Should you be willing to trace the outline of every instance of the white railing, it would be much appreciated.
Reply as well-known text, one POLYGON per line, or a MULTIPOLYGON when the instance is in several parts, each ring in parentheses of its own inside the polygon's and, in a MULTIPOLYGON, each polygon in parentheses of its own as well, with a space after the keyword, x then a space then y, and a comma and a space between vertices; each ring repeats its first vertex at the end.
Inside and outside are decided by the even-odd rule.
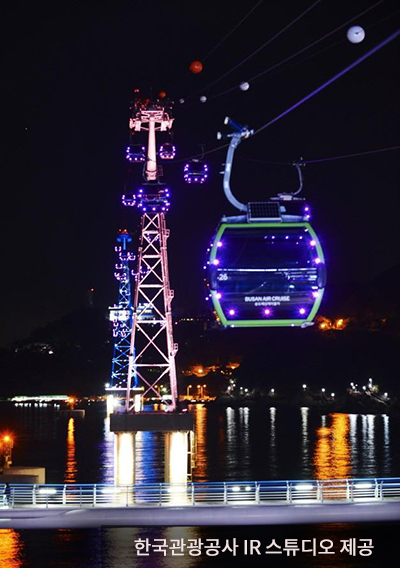
POLYGON ((13 508, 26 507, 97 507, 101 506, 118 507, 124 506, 207 505, 229 505, 233 504, 258 505, 341 501, 345 502, 378 501, 400 499, 400 478, 366 478, 362 479, 275 481, 189 483, 180 485, 164 483, 156 484, 118 485, 102 484, 48 484, 44 485, 18 484, 0 484, 0 505, 13 508))

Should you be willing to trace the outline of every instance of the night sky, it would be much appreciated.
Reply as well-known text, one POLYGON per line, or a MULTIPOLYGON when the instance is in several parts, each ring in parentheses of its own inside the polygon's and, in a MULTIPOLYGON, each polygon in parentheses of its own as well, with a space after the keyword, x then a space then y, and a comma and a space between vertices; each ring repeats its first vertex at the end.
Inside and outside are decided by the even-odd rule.
MULTIPOLYGON (((4 172, 1 232, 2 254, 2 345, 27 335, 33 329, 84 305, 88 286, 96 288, 96 305, 106 308, 117 300, 118 286, 113 277, 114 249, 118 228, 128 227, 137 246, 139 215, 123 208, 120 198, 128 175, 124 157, 128 136, 129 103, 134 88, 164 90, 176 102, 174 136, 179 159, 199 153, 202 142, 208 151, 220 144, 215 137, 226 115, 257 129, 352 62, 400 27, 400 13, 395 2, 383 1, 365 15, 352 21, 366 28, 366 40, 354 46, 346 38, 346 27, 305 53, 254 82, 246 93, 238 89, 201 105, 198 101, 203 93, 211 97, 276 64, 376 3, 372 0, 341 3, 324 0, 257 55, 209 89, 205 87, 236 65, 314 3, 310 0, 262 2, 248 19, 217 49, 206 57, 257 2, 235 3, 225 0, 196 2, 113 1, 102 6, 97 2, 40 3, 23 1, 11 4, 3 15, 6 60, 2 75, 7 101, 2 107, 4 172), (204 71, 194 76, 187 69, 193 59, 203 60, 204 71), (186 104, 177 103, 184 96, 186 104)), ((297 187, 296 170, 287 163, 300 157, 310 160, 398 146, 399 93, 396 84, 399 38, 298 109, 257 136, 242 143, 237 153, 232 182, 236 195, 243 200, 260 200, 297 187), (263 164, 249 159, 277 162, 263 164)), ((326 253, 329 282, 327 297, 345 283, 364 284, 399 262, 399 150, 360 157, 306 165, 304 193, 314 212, 313 222, 326 253)), ((171 286, 175 291, 174 310, 206 311, 202 280, 205 251, 222 214, 235 214, 223 196, 220 172, 225 153, 220 151, 209 155, 211 178, 206 186, 191 186, 183 184, 182 163, 164 164, 165 179, 173 193, 172 209, 168 215, 171 286)))

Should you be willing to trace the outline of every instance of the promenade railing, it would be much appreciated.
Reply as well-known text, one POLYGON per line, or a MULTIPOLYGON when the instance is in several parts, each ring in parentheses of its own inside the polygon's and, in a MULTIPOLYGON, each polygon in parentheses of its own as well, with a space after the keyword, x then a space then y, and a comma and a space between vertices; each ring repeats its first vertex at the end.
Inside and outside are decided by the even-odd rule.
POLYGON ((318 503, 400 500, 400 478, 363 478, 361 479, 323 480, 260 481, 199 482, 180 484, 161 483, 153 484, 118 485, 104 484, 0 484, 0 506, 13 508, 28 507, 91 507, 152 506, 241 505, 296 504, 318 502, 318 503))

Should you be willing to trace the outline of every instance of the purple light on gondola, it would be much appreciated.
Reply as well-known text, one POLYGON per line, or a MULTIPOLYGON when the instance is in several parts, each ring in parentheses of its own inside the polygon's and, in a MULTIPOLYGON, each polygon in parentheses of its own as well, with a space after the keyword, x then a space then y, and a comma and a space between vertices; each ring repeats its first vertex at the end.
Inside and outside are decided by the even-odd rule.
POLYGON ((132 207, 136 205, 136 196, 132 195, 124 195, 126 194, 122 195, 122 201, 123 205, 128 207, 132 207))
POLYGON ((174 159, 176 154, 176 146, 172 144, 168 143, 167 143, 160 146, 159 153, 161 159, 174 159))
POLYGON ((129 144, 126 150, 126 159, 131 162, 141 162, 145 161, 145 147, 143 146, 132 145, 131 147, 129 144))
POLYGON ((184 181, 187 183, 196 183, 203 184, 206 180, 208 176, 207 171, 208 173, 208 167, 205 163, 194 160, 193 161, 185 164, 184 169, 184 181))

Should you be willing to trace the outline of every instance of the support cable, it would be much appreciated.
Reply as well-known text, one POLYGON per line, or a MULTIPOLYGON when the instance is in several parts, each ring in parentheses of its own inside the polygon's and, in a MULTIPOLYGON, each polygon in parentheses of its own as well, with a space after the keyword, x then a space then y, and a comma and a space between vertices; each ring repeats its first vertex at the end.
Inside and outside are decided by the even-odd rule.
MULTIPOLYGON (((252 8, 247 13, 220 41, 204 56, 201 59, 202 62, 206 61, 232 34, 236 31, 253 12, 261 5, 264 0, 259 0, 259 2, 252 8)), ((171 90, 185 78, 187 77, 187 70, 184 75, 180 77, 181 78, 175 81, 171 87, 171 90)))
POLYGON ((400 35, 400 28, 384 40, 363 55, 316 89, 301 99, 296 103, 262 126, 256 130, 254 134, 258 134, 285 116, 303 104, 347 73, 375 53, 395 39, 400 35))
POLYGON ((203 62, 211 56, 229 37, 237 30, 254 11, 262 4, 264 0, 259 0, 259 1, 256 5, 251 8, 249 12, 224 36, 217 44, 214 48, 212 48, 210 52, 201 59, 202 63, 203 62))
POLYGON ((317 0, 305 10, 298 16, 274 35, 270 38, 262 45, 225 73, 221 75, 216 79, 208 85, 201 90, 194 93, 189 96, 194 96, 200 92, 203 92, 209 89, 210 87, 219 82, 238 68, 248 61, 257 54, 270 44, 301 19, 310 11, 319 4, 322 0, 317 0))
MULTIPOLYGON (((366 53, 321 85, 287 109, 272 119, 256 130, 255 130, 253 135, 256 135, 263 131, 300 106, 322 91, 327 87, 346 74, 365 60, 385 46, 397 38, 400 34, 400 28, 393 33, 366 53)), ((203 155, 207 155, 228 147, 230 144, 224 144, 213 149, 207 151, 202 154, 198 154, 175 161, 177 163, 197 158, 203 155)))
MULTIPOLYGON (((400 145, 396 146, 389 147, 373 150, 363 152, 359 152, 345 155, 340 155, 331 157, 314 159, 312 160, 302 160, 302 164, 308 164, 321 163, 338 160, 345 159, 367 155, 375 154, 389 151, 400 150, 400 145)), ((291 166, 293 165, 293 162, 287 161, 274 161, 257 159, 242 157, 237 158, 242 161, 252 162, 257 163, 278 165, 291 166)))
MULTIPOLYGON (((249 78, 247 81, 251 83, 274 70, 284 64, 300 55, 326 39, 340 30, 347 26, 355 20, 359 18, 378 6, 383 3, 384 0, 379 0, 379 1, 367 9, 354 16, 342 24, 308 45, 265 70, 249 78)), ((209 97, 209 100, 213 100, 231 92, 237 90, 238 86, 236 85, 213 96, 209 97)), ((331 47, 335 46, 344 40, 340 40, 340 42, 334 43, 331 47)))

